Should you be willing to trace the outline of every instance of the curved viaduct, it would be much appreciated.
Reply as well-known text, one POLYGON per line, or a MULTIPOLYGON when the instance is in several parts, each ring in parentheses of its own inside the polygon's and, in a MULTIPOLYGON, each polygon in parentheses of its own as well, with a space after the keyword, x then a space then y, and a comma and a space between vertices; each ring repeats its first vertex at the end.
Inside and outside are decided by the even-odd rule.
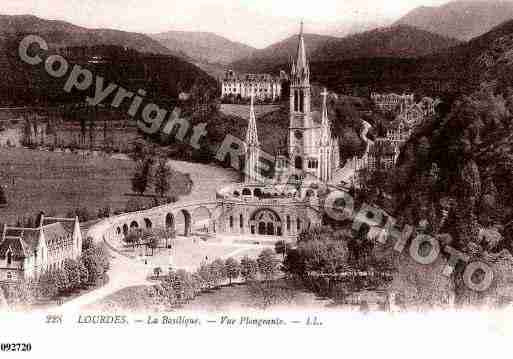
POLYGON ((184 202, 163 205, 146 210, 121 214, 107 218, 89 228, 86 234, 96 240, 121 240, 133 228, 169 228, 184 236, 190 236, 195 225, 200 221, 204 229, 210 233, 222 233, 240 235, 251 235, 282 236, 292 240, 303 230, 313 225, 321 224, 322 216, 318 207, 313 203, 291 199, 276 199, 256 200, 252 198, 229 199, 223 198, 215 200, 184 202), (177 225, 177 218, 184 218, 184 225, 177 225))

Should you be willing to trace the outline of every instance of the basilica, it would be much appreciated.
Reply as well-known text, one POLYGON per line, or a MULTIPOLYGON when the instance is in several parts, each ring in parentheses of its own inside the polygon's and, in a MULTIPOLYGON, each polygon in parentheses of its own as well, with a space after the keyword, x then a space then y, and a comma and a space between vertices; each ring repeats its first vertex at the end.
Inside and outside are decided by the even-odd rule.
MULTIPOLYGON (((303 24, 298 37, 298 45, 296 57, 291 66, 290 83, 288 146, 288 153, 284 155, 277 155, 274 181, 288 181, 291 177, 305 183, 318 182, 327 183, 331 181, 335 172, 339 167, 339 139, 333 137, 331 131, 331 125, 328 117, 327 102, 328 93, 325 88, 322 94, 323 99, 321 112, 313 111, 311 107, 311 100, 310 69, 306 53, 306 49, 303 32, 303 24)), ((249 122, 245 140, 246 150, 246 163, 245 172, 246 182, 250 182, 259 177, 257 173, 260 147, 253 103, 252 99, 251 104, 249 122)))

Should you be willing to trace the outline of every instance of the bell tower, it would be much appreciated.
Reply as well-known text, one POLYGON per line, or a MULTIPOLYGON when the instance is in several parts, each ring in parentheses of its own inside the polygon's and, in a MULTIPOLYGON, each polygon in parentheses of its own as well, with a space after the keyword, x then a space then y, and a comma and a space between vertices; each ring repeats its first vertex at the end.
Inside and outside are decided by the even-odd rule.
POLYGON ((314 139, 309 130, 313 127, 311 119, 311 103, 310 70, 306 55, 303 31, 303 23, 301 22, 300 32, 298 38, 298 46, 296 59, 292 61, 290 81, 290 113, 289 136, 289 152, 291 161, 294 168, 301 170, 306 167, 306 157, 313 143, 314 139))

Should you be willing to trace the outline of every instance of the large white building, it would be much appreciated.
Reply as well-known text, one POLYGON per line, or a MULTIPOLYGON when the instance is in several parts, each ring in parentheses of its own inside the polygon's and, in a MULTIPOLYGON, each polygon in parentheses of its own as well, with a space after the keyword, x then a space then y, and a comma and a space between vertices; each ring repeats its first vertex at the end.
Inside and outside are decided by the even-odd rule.
POLYGON ((236 98, 249 99, 253 94, 257 100, 270 100, 274 101, 280 98, 282 89, 282 77, 275 77, 269 74, 244 74, 238 75, 232 70, 228 70, 225 75, 222 81, 222 99, 231 96, 236 98))
POLYGON ((66 259, 76 259, 80 257, 82 252, 82 237, 78 219, 52 218, 43 216, 38 228, 24 228, 5 226, 0 239, 0 282, 16 282, 26 279, 36 279, 46 271, 61 268, 66 259))

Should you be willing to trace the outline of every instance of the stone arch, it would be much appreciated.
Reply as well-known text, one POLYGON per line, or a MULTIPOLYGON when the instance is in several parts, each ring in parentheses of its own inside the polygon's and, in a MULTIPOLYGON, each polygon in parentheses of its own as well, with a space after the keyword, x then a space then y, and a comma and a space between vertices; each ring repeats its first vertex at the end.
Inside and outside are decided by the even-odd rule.
POLYGON ((120 236, 122 232, 120 227, 118 226, 116 229, 116 233, 119 237, 120 236))
POLYGON ((278 213, 272 209, 268 208, 261 208, 256 210, 251 217, 251 232, 261 235, 282 235, 282 221, 278 213))
POLYGON ((245 196, 251 196, 251 194, 252 194, 250 189, 248 188, 244 188, 242 191, 242 195, 245 196))
POLYGON ((152 221, 148 218, 144 218, 145 227, 148 229, 151 229, 152 227, 152 221))
POLYGON ((233 194, 234 197, 240 197, 240 193, 238 191, 234 191, 233 194))
POLYGON ((257 197, 261 197, 262 195, 262 190, 259 188, 255 188, 253 194, 254 192, 254 196, 257 197))
POLYGON ((138 225, 137 221, 133 220, 135 221, 132 221, 130 225, 130 229, 139 228, 139 223, 138 225))
POLYGON ((128 234, 129 230, 129 228, 127 224, 125 223, 122 228, 123 234, 125 237, 128 234))

